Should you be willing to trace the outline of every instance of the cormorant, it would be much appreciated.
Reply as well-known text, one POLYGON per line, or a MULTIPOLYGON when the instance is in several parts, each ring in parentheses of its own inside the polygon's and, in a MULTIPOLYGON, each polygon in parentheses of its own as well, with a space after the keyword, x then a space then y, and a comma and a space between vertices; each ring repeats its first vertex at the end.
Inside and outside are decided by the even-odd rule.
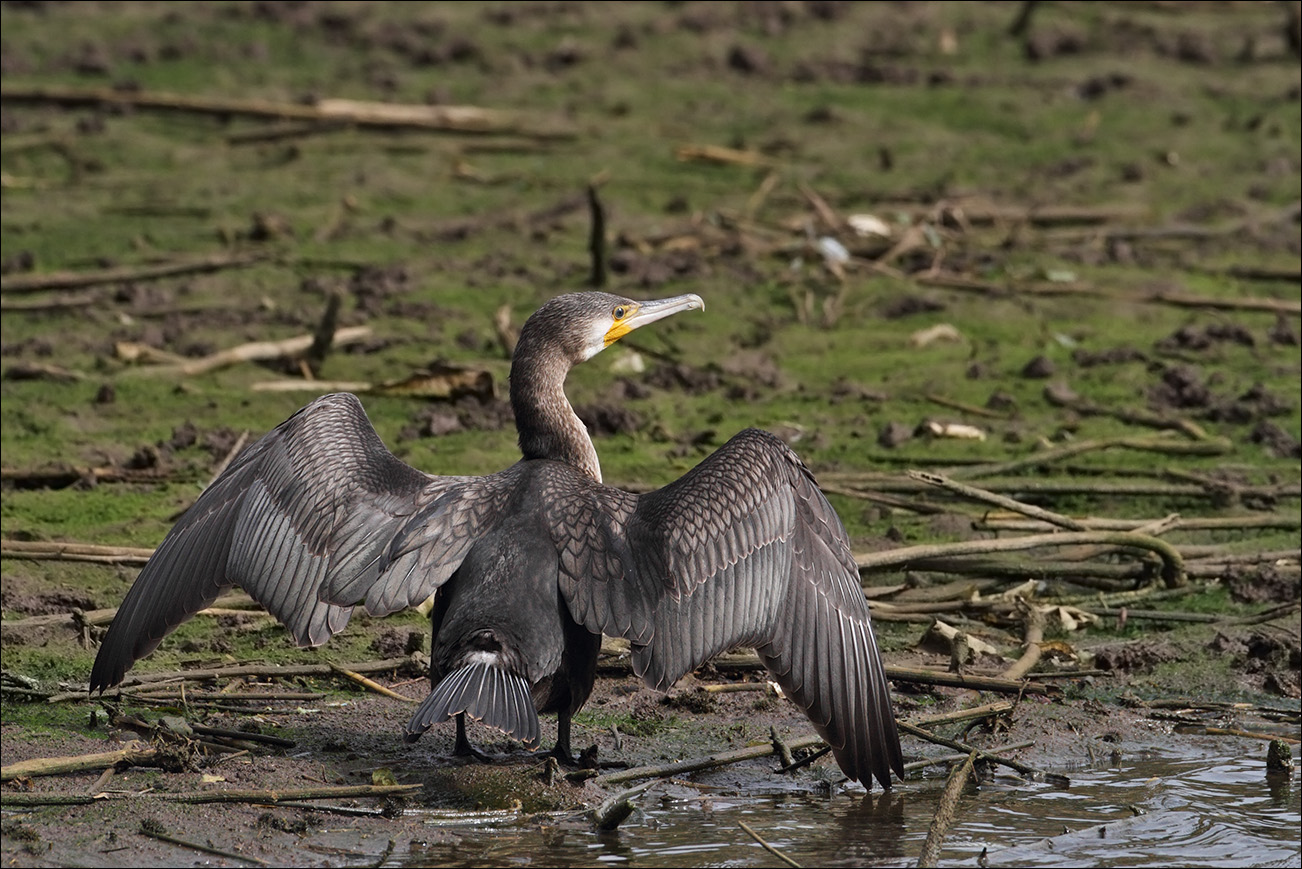
POLYGON ((570 762, 570 719, 591 693, 602 632, 631 641, 634 671, 651 687, 666 690, 684 674, 733 646, 753 646, 782 690, 806 713, 849 778, 890 787, 890 770, 902 776, 903 762, 887 683, 845 528, 799 458, 777 436, 755 429, 744 430, 674 483, 643 496, 604 486, 595 448, 563 392, 567 372, 634 329, 681 311, 704 308, 695 294, 642 303, 600 291, 560 295, 543 304, 522 326, 510 371, 510 393, 523 459, 505 470, 485 477, 428 476, 392 456, 372 427, 356 395, 340 393, 317 398, 246 450, 208 487, 163 540, 130 589, 101 646, 90 679, 91 692, 111 688, 170 631, 237 584, 286 625, 299 645, 318 646, 344 627, 356 604, 379 616, 417 605, 434 593, 431 692, 406 728, 408 740, 455 715, 458 753, 473 752, 463 730, 465 714, 536 746, 540 712, 559 714, 555 755, 570 762))

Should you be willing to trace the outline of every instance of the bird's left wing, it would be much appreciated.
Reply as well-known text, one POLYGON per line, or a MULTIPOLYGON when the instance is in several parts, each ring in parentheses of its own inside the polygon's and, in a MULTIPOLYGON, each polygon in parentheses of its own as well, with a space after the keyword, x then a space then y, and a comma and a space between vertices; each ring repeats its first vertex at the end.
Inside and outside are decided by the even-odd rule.
POLYGON ((634 648, 634 669, 650 685, 664 690, 689 670, 736 646, 756 646, 770 672, 832 746, 843 769, 854 778, 889 783, 889 768, 903 769, 887 683, 845 528, 799 458, 774 435, 752 429, 743 431, 677 481, 657 491, 639 497, 594 485, 588 495, 571 499, 576 511, 593 514, 568 525, 584 529, 584 537, 568 542, 581 553, 568 562, 562 554, 562 590, 576 619, 591 629, 629 638, 634 648), (584 506, 592 501, 605 509, 584 506))

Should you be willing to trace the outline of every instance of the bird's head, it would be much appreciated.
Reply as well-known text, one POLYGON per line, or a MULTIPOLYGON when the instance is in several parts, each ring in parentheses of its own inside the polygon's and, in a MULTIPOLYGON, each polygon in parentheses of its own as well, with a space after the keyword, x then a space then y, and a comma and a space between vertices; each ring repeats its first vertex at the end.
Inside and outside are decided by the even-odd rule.
POLYGON ((643 326, 682 311, 705 308, 703 300, 693 293, 659 300, 639 301, 608 293, 592 291, 566 294, 551 299, 536 311, 522 327, 520 342, 544 340, 555 341, 574 364, 587 360, 629 333, 643 326))

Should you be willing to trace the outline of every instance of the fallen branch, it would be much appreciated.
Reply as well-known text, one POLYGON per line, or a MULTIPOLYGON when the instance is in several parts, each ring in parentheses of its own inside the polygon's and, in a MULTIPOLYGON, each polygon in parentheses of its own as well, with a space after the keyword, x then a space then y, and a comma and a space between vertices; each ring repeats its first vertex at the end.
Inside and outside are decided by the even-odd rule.
POLYGON ((9 806, 83 805, 102 800, 130 800, 172 802, 187 804, 233 803, 259 803, 276 804, 289 801, 328 799, 402 796, 423 788, 421 784, 405 785, 381 785, 331 786, 293 790, 273 790, 217 791, 197 793, 169 793, 153 792, 144 794, 130 793, 124 794, 108 792, 92 795, 62 794, 22 794, 0 793, 0 805, 9 806))
POLYGON ((1103 299, 1118 303, 1136 303, 1167 304, 1179 307, 1276 312, 1283 314, 1302 314, 1302 302, 1286 299, 1244 297, 1232 298, 1202 296, 1178 291, 1160 290, 1136 294, 1120 294, 1082 283, 1051 282, 1041 283, 996 283, 947 272, 929 272, 912 275, 913 280, 920 285, 974 292, 999 297, 1021 294, 1040 295, 1077 295, 1103 299))
POLYGON ((63 542, 6 540, 0 540, 0 556, 42 560, 88 561, 101 563, 143 566, 152 554, 154 549, 63 542))
MULTIPOLYGON (((1302 529, 1302 514, 1272 514, 1223 517, 1174 517, 1168 530, 1280 529, 1291 530, 1302 529)), ((973 530, 1031 532, 1046 531, 1053 527, 1048 521, 1011 518, 989 515, 973 524, 973 530)), ((1149 524, 1154 520, 1142 519, 1095 518, 1084 518, 1075 520, 1086 530, 1105 530, 1132 531, 1149 524)))
POLYGON ((981 691, 990 691, 1015 694, 1053 695, 1062 691, 1059 687, 1036 682, 1028 682, 997 677, 970 675, 920 669, 886 666, 885 671, 887 678, 894 681, 965 688, 981 691))
MULTIPOLYGON (((286 678, 334 675, 336 671, 332 664, 282 665, 258 664, 254 665, 238 665, 222 668, 200 669, 135 675, 129 676, 118 686, 103 696, 116 696, 126 689, 141 685, 180 680, 187 681, 206 681, 223 678, 241 678, 251 676, 275 678, 286 678)), ((413 659, 404 657, 341 665, 345 669, 358 673, 374 673, 400 669, 413 665, 413 659)), ((86 695, 69 692, 84 699, 86 695)), ((56 695, 50 701, 60 698, 64 695, 56 695)))
POLYGON ((963 763, 951 770, 917 862, 917 867, 933 867, 937 864, 945 835, 953 822, 958 802, 968 778, 973 774, 974 764, 979 752, 972 750, 963 763))
POLYGON ((83 755, 33 759, 19 762, 0 768, 0 781, 12 781, 16 779, 100 770, 121 763, 144 766, 153 764, 159 758, 159 750, 144 743, 134 740, 125 744, 123 748, 113 751, 83 755))
POLYGON ((1001 678, 1016 680, 1024 678, 1040 660, 1042 650, 1040 645, 1043 641, 1045 622, 1043 611, 1034 606, 1029 606, 1025 613, 1025 653, 1001 674, 1001 678))
MULTIPOLYGON (((217 352, 208 356, 178 364, 159 366, 141 370, 153 373, 193 376, 244 362, 259 361, 298 357, 310 349, 316 339, 311 334, 275 341, 252 342, 217 352)), ((333 339, 334 347, 362 342, 372 334, 369 326, 343 328, 335 332, 333 339)))
POLYGON ((176 472, 167 470, 151 469, 134 470, 111 467, 54 467, 42 469, 28 469, 6 468, 0 469, 0 479, 19 488, 44 488, 57 489, 79 484, 93 486, 102 483, 134 483, 191 482, 196 479, 191 471, 176 472))
POLYGON ((1302 744, 1302 739, 1273 734, 1247 731, 1235 728, 1224 728, 1208 726, 1202 729, 1207 735, 1220 735, 1268 741, 1268 742, 1278 740, 1295 745, 1302 744))
MULTIPOLYGON (((771 742, 763 745, 714 754, 706 757, 666 764, 642 766, 594 777, 592 781, 602 787, 643 778, 663 778, 762 757, 775 754, 776 749, 771 742)), ((814 734, 787 741, 788 747, 794 751, 824 743, 822 738, 814 734)), ((580 771, 579 775, 583 777, 587 771, 580 771)))
POLYGON ((409 128, 475 134, 496 134, 507 133, 541 139, 572 138, 575 134, 570 125, 558 119, 549 119, 547 125, 531 129, 516 114, 471 106, 384 103, 341 99, 321 99, 310 105, 135 90, 49 86, 28 87, 6 84, 0 87, 0 100, 77 105, 131 106, 135 108, 319 122, 330 124, 346 123, 362 127, 409 128))
POLYGON ((1084 526, 1073 518, 1001 495, 961 483, 939 474, 917 471, 907 471, 909 478, 922 481, 948 490, 966 498, 996 505, 1015 512, 1045 521, 1056 526, 1078 531, 1085 530, 1084 526))
POLYGON ((892 568, 915 569, 917 563, 930 558, 951 557, 1024 550, 1053 546, 1063 546, 1083 544, 1100 544, 1145 549, 1156 553, 1162 560, 1162 579, 1168 587, 1183 586, 1185 582, 1183 558, 1173 546, 1155 537, 1129 532, 1080 531, 1028 536, 998 540, 969 541, 947 544, 923 545, 867 554, 856 554, 855 558, 860 572, 892 568))
POLYGON ((155 280, 182 275, 211 272, 225 269, 246 267, 267 260, 265 254, 238 254, 234 255, 217 255, 191 260, 156 265, 119 267, 87 272, 68 272, 6 275, 0 278, 0 293, 27 293, 60 289, 77 289, 102 285, 155 280))
POLYGON ((978 464, 946 470, 951 478, 962 479, 1010 474, 1029 468, 1037 468, 1086 453, 1114 449, 1126 449, 1181 456, 1203 456, 1227 454, 1233 450, 1233 443, 1226 438, 1211 438, 1200 440, 1173 440, 1168 436, 1151 437, 1121 437, 1081 441, 1004 462, 978 464))

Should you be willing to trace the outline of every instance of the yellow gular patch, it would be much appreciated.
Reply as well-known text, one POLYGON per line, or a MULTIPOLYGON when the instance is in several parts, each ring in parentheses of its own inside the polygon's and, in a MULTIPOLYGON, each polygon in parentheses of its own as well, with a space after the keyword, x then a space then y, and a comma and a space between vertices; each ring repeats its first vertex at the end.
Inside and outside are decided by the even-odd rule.
POLYGON ((612 312, 613 325, 604 335, 604 346, 608 347, 613 343, 636 328, 635 324, 638 305, 618 305, 612 312))
POLYGON ((627 334, 632 331, 631 324, 628 317, 623 320, 615 323, 606 333, 604 337, 604 344, 607 347, 627 334))

